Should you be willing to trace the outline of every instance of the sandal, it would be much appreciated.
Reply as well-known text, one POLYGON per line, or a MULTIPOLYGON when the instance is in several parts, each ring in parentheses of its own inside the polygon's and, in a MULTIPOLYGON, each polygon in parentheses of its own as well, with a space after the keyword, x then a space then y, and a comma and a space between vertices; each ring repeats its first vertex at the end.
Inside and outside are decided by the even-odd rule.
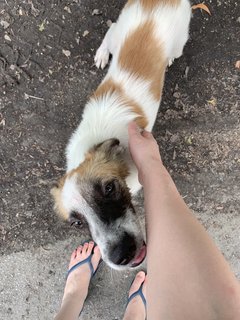
MULTIPOLYGON (((99 267, 103 260, 101 258, 98 265, 95 271, 94 270, 92 263, 92 258, 94 250, 95 246, 96 248, 96 243, 93 248, 92 253, 88 256, 90 257, 88 257, 82 261, 79 262, 70 268, 67 273, 66 278, 67 279, 69 275, 69 274, 82 265, 88 263, 91 273, 91 277, 89 278, 92 278, 96 273, 99 267)), ((90 242, 89 241, 85 241, 82 245, 83 246, 86 242, 90 242)))

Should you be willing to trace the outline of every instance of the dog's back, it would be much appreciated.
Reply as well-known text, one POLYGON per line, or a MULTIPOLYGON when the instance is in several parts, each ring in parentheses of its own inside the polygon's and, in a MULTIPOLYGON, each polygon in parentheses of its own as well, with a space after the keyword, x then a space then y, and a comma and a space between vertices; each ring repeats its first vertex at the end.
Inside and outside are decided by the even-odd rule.
POLYGON ((127 37, 131 36, 136 31, 140 36, 140 32, 147 28, 138 39, 142 39, 144 48, 146 51, 147 47, 146 39, 148 42, 149 40, 146 35, 151 34, 157 40, 159 45, 163 46, 164 52, 167 59, 173 59, 178 57, 182 54, 182 50, 188 38, 189 20, 190 22, 191 10, 189 0, 130 0, 126 4, 121 13, 116 24, 114 35, 117 40, 115 51, 115 55, 117 55, 119 50, 123 47, 127 37))
POLYGON ((107 76, 103 82, 110 78, 114 81, 121 84, 125 93, 140 105, 144 112, 148 121, 146 129, 151 130, 155 120, 161 98, 164 77, 166 66, 174 60, 182 55, 183 48, 188 38, 188 32, 191 13, 190 5, 188 0, 130 0, 126 5, 122 11, 117 22, 112 27, 111 34, 108 38, 108 46, 113 58, 107 76))

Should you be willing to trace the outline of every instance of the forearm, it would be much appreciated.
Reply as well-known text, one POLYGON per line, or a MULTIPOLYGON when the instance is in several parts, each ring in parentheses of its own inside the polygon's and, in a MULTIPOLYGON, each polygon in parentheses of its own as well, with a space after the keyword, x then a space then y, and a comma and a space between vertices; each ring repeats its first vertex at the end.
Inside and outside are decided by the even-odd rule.
MULTIPOLYGON (((231 301, 240 296, 238 283, 225 260, 208 235, 205 230, 193 215, 178 192, 173 181, 164 167, 159 164, 152 170, 148 170, 148 174, 143 176, 143 182, 146 214, 147 234, 148 256, 148 295, 150 298, 149 320, 154 319, 162 315, 163 319, 204 319, 212 319, 219 314, 218 319, 223 319, 225 314, 229 316, 230 312, 231 301), (156 297, 159 298, 157 310, 158 309, 159 314, 151 314, 151 301, 156 301, 156 297), (226 301, 226 293, 229 297, 229 301, 226 301), (156 279, 160 281, 156 286, 156 279), (179 292, 183 292, 182 296, 179 292)), ((156 310, 156 305, 152 309, 156 310)), ((232 311, 234 316, 236 311, 232 311)))

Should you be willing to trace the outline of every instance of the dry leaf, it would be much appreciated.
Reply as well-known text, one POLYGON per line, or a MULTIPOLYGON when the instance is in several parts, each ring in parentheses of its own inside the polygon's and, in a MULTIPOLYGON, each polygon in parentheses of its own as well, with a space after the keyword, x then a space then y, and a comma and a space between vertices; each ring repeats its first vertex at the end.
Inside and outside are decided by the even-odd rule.
POLYGON ((66 6, 64 8, 65 12, 66 11, 70 14, 71 14, 71 10, 70 7, 66 6))
POLYGON ((212 98, 212 99, 207 101, 208 103, 214 107, 216 106, 217 102, 218 101, 214 98, 212 98))
MULTIPOLYGON (((6 120, 2 117, 0 117, 0 126, 4 127, 6 124, 6 120)), ((2 116, 1 113, 0 115, 2 116)), ((1 225, 0 224, 0 226, 1 226, 1 225)))
POLYGON ((190 136, 191 137, 186 137, 185 140, 187 144, 191 145, 192 143, 192 137, 190 136))
POLYGON ((240 69, 240 60, 236 61, 235 67, 238 69, 240 69))
POLYGON ((45 30, 45 19, 39 26, 39 31, 41 32, 45 30))
POLYGON ((71 54, 72 53, 68 50, 64 50, 64 48, 62 51, 65 56, 69 57, 71 54))
POLYGON ((107 20, 107 26, 110 28, 112 24, 112 21, 111 20, 107 20))
POLYGON ((7 29, 9 26, 10 24, 6 21, 2 20, 1 19, 0 24, 4 29, 7 29))
POLYGON ((199 9, 201 9, 205 11, 210 15, 211 15, 211 13, 207 6, 203 3, 198 3, 200 4, 194 5, 192 6, 192 10, 199 9))
POLYGON ((95 9, 92 11, 92 15, 100 15, 101 13, 99 9, 95 9))
POLYGON ((11 41, 11 38, 6 34, 5 33, 4 38, 5 40, 10 41, 11 41))
POLYGON ((83 37, 86 37, 89 33, 88 29, 87 31, 86 29, 83 33, 83 37))

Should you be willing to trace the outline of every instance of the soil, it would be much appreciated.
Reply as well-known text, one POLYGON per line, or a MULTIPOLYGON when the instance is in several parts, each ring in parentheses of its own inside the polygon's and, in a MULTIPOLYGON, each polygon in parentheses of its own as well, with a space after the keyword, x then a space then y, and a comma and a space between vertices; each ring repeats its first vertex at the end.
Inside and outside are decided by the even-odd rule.
MULTIPOLYGON (((93 57, 107 29, 107 20, 115 21, 125 1, 48 0, 1 0, 0 5, 0 184, 0 254, 6 254, 41 246, 71 237, 79 232, 58 219, 53 210, 53 203, 50 196, 50 189, 55 180, 65 172, 65 146, 71 134, 78 124, 87 98, 100 82, 106 72, 97 70, 93 63, 93 57)), ((191 26, 190 38, 181 57, 167 70, 162 102, 154 130, 154 134, 159 142, 163 161, 171 173, 186 201, 196 213, 200 220, 204 211, 210 215, 203 222, 216 238, 226 222, 232 224, 232 234, 224 234, 226 243, 239 240, 240 174, 240 87, 239 77, 240 70, 235 67, 236 60, 240 60, 240 8, 236 0, 222 1, 206 1, 212 15, 200 10, 194 10, 191 26)), ((138 206, 142 207, 142 197, 140 193, 138 206)), ((85 224, 82 232, 87 232, 85 224)))

